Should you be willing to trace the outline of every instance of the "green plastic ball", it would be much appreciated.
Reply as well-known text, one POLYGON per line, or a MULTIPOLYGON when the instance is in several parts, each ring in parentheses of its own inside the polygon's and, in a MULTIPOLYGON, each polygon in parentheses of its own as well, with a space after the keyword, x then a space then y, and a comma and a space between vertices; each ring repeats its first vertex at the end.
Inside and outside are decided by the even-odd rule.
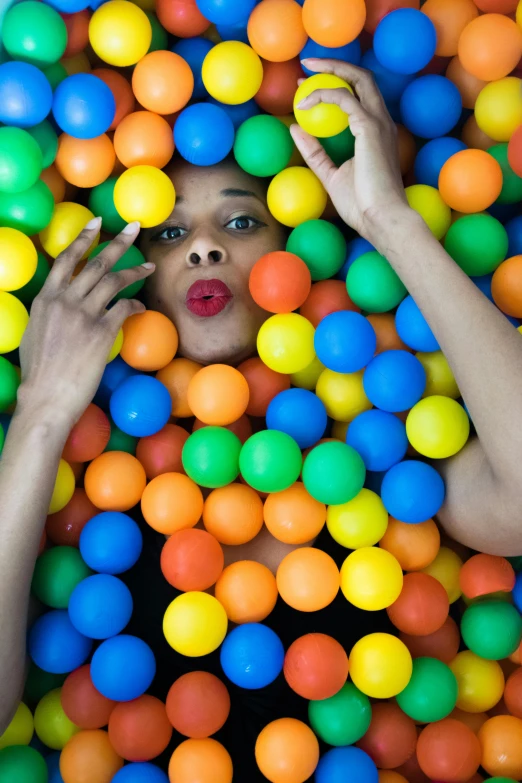
POLYGON ((50 607, 57 609, 63 609, 68 607, 70 596, 76 586, 92 573, 83 560, 79 551, 76 547, 58 546, 44 552, 37 559, 33 575, 32 592, 41 602, 50 607))
POLYGON ((49 264, 46 258, 42 253, 38 253, 37 266, 35 273, 29 282, 24 286, 16 291, 16 297, 26 305, 30 305, 35 298, 40 292, 49 274, 50 270, 49 264))
POLYGON ((295 228, 291 233, 287 241, 286 250, 300 257, 308 266, 313 281, 328 279, 337 273, 345 261, 347 248, 345 239, 339 229, 328 221, 318 219, 306 221, 295 228))
POLYGON ((36 140, 42 150, 43 160, 43 168, 46 169, 55 161, 58 149, 58 137, 52 125, 47 119, 27 130, 28 133, 36 140))
POLYGON ((364 736, 370 725, 372 714, 371 704, 368 697, 356 688, 351 682, 347 682, 338 693, 327 699, 309 702, 308 711, 309 722, 314 732, 323 742, 336 747, 352 745, 364 736))
POLYGON ((522 556, 513 556, 505 558, 510 562, 510 563, 516 572, 518 572, 522 570, 522 556))
MULTIPOLYGON (((145 258, 139 249, 135 245, 131 245, 123 255, 112 268, 113 273, 139 266, 145 262, 145 258)), ((124 298, 133 298, 141 291, 146 281, 142 279, 131 284, 114 296, 114 301, 124 298)), ((99 244, 89 256, 92 259, 105 249, 111 242, 107 241, 99 244)))
POLYGON ((135 456, 138 440, 139 439, 126 433, 121 430, 111 421, 111 432, 109 440, 104 450, 105 452, 112 451, 119 451, 126 452, 135 456))
POLYGON ((61 62, 57 62, 42 70, 49 82, 53 91, 54 91, 61 82, 66 78, 67 78, 68 74, 64 66, 61 62))
POLYGON ((30 662, 29 668, 25 685, 23 701, 30 706, 34 706, 50 691, 62 686, 68 674, 55 674, 44 671, 37 666, 32 662, 30 662))
POLYGON ((27 0, 12 7, 5 15, 2 28, 2 41, 6 50, 13 59, 28 62, 40 68, 55 63, 63 56, 67 43, 67 29, 64 21, 57 11, 49 6, 34 0, 27 0))
POLYGON ((308 492, 318 501, 327 505, 338 505, 346 503, 353 499, 361 490, 365 481, 366 471, 364 463, 361 457, 355 449, 339 441, 322 443, 311 450, 305 460, 302 473, 303 482, 308 492))
POLYGON ((116 234, 122 231, 126 224, 117 211, 114 202, 113 194, 117 178, 112 177, 92 189, 89 198, 88 206, 93 214, 102 217, 102 222, 103 230, 113 234, 116 234))
POLYGON ((339 167, 345 162, 354 156, 355 148, 355 139, 349 127, 339 134, 331 137, 320 139, 321 144, 335 165, 339 167))
POLYGON ((182 464, 188 476, 200 486, 213 489, 224 486, 234 481, 239 474, 239 457, 241 449, 241 442, 235 434, 223 427, 207 426, 191 434, 184 445, 182 453, 182 464))
POLYGON ((152 30, 152 38, 148 53, 160 50, 164 50, 168 49, 168 34, 164 27, 160 23, 156 14, 145 10, 145 12, 150 22, 152 30))
POLYGON ((43 162, 43 157, 41 149, 38 143, 28 132, 19 127, 0 127, 0 192, 9 193, 18 193, 24 191, 33 186, 38 179, 42 170, 43 162))
POLYGON ((302 456, 300 448, 292 437, 285 433, 277 430, 264 430, 253 435, 244 443, 240 456, 240 472, 247 483, 258 491, 270 493, 282 491, 293 485, 298 478, 302 467, 302 456))
POLYGON ((17 391, 20 384, 20 377, 14 365, 4 357, 0 357, 0 412, 4 411, 16 401, 17 391))
POLYGON ((428 657, 420 657, 413 660, 413 670, 411 678, 405 689, 397 695, 397 703, 404 713, 416 721, 424 723, 429 723, 440 720, 448 716, 455 707, 458 695, 458 686, 456 678, 449 666, 437 659, 428 657))
POLYGON ((480 657, 490 660, 500 660, 506 658, 516 650, 522 638, 522 617, 516 608, 512 605, 503 601, 488 600, 478 603, 468 607, 463 615, 461 623, 461 630, 463 641, 470 650, 480 657))
POLYGON ((234 146, 234 155, 238 164, 243 170, 252 175, 262 177, 274 176, 284 169, 289 163, 293 150, 293 141, 288 128, 285 124, 275 117, 270 115, 257 115, 244 121, 237 131, 234 146))
POLYGON ((502 777, 493 777, 484 780, 484 783, 517 783, 514 778, 502 777))
POLYGON ((503 179, 502 189, 496 203, 501 204, 511 204, 516 203, 522 200, 522 178, 517 175, 512 169, 508 159, 508 143, 502 143, 491 147, 486 151, 495 158, 501 167, 502 171, 503 179))
POLYGON ((45 761, 42 755, 32 747, 21 745, 15 745, 0 750, 0 783, 47 783, 48 779, 48 769, 45 761))
POLYGON ((1 226, 17 229, 30 237, 47 227, 51 220, 55 206, 54 198, 50 189, 42 180, 37 180, 31 187, 24 191, 17 193, 0 192, 0 222, 1 226))
POLYGON ((486 214, 474 214, 459 218, 450 228, 446 236, 444 245, 446 250, 465 273, 471 276, 481 276, 493 272, 505 258, 508 250, 508 237, 504 226, 495 218, 486 214))
POLYGON ((348 294, 354 303, 363 310, 370 313, 377 313, 388 312, 397 306, 406 295, 407 291, 400 279, 386 259, 376 251, 370 251, 357 258, 349 268, 346 282, 348 294))

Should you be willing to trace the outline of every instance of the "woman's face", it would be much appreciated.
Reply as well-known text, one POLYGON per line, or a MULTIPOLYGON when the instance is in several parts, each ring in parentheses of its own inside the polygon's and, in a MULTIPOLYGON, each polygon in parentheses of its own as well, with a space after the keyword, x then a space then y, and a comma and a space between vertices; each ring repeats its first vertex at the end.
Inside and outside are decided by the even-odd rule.
POLYGON ((175 323, 179 334, 181 355, 201 363, 237 363, 248 357, 255 349, 257 332, 268 314, 256 305, 250 295, 248 284, 250 271, 257 260, 266 253, 284 248, 285 238, 283 230, 267 210, 264 183, 248 175, 230 161, 208 168, 200 168, 184 162, 177 162, 167 170, 176 188, 177 197, 174 211, 163 224, 143 232, 142 249, 148 261, 155 262, 156 270, 146 284, 146 304, 151 309, 161 311, 175 323))

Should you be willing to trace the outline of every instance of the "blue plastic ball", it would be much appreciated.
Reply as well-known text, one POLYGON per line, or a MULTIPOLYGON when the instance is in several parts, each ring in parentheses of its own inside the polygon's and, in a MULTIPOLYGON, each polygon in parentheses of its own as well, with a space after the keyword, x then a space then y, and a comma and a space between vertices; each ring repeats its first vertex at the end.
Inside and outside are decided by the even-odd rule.
MULTIPOLYGON (((308 58, 325 58, 338 60, 350 63, 357 66, 361 63, 361 46, 358 38, 350 43, 343 46, 335 47, 327 47, 317 43, 310 37, 301 51, 299 57, 301 61, 308 58)), ((317 73, 302 65, 304 73, 309 76, 317 73)))
POLYGON ((46 756, 45 759, 48 771, 48 783, 64 783, 63 779, 59 770, 60 752, 53 752, 46 756))
POLYGON ((508 204, 504 204, 495 202, 487 210, 488 214, 495 218, 504 225, 506 224, 515 218, 519 212, 520 208, 520 202, 508 204))
MULTIPOLYGON (((224 110, 232 122, 235 131, 239 128, 241 124, 251 117, 259 115, 262 112, 253 98, 248 101, 240 104, 224 104, 211 97, 208 102, 224 110)), ((240 40, 236 38, 231 39, 232 40, 240 40)))
POLYGON ((107 364, 104 371, 95 397, 94 402, 105 410, 108 410, 111 396, 115 390, 123 381, 132 376, 139 374, 139 371, 131 367, 119 356, 107 364))
POLYGON ((361 456, 368 471, 377 472, 386 471, 403 459, 408 447, 408 443, 405 425, 394 414, 376 409, 360 413, 349 425, 346 438, 346 443, 355 449, 361 456))
POLYGON ((323 403, 313 392, 298 388, 292 388, 279 393, 271 401, 266 412, 266 422, 267 428, 284 432, 291 436, 298 444, 301 449, 306 449, 318 442, 323 437, 327 424, 327 416, 326 409, 323 403))
POLYGON ((216 29, 222 41, 230 41, 230 40, 243 42, 249 45, 247 26, 246 22, 241 22, 234 25, 216 25, 216 29))
POLYGON ((51 109, 53 99, 51 86, 45 75, 34 65, 18 61, 10 61, 0 65, 0 122, 4 124, 24 128, 36 125, 43 121, 48 115, 51 109))
POLYGON ((219 25, 234 25, 242 23, 246 26, 248 19, 258 0, 196 0, 196 4, 199 10, 204 17, 214 24, 219 25))
POLYGON ((402 8, 385 15, 376 28, 373 44, 376 57, 383 66, 393 72, 404 74, 413 74, 423 69, 434 58, 437 40, 435 26, 429 17, 417 10, 409 8, 402 8))
POLYGON ((208 103, 196 103, 184 109, 180 114, 176 122, 174 130, 174 136, 176 147, 181 156, 191 164, 201 166, 211 166, 225 159, 232 149, 235 135, 233 122, 225 110, 216 105, 208 103))
POLYGON ((401 340, 409 347, 415 351, 428 352, 432 352, 440 350, 440 346, 426 320, 422 314, 419 308, 411 296, 407 296, 400 304, 397 310, 395 318, 395 323, 397 332, 401 340))
POLYGON ((491 289, 492 287, 492 281, 493 273, 480 276, 470 277, 472 281, 491 302, 493 302, 493 298, 491 289))
POLYGON ((376 765, 367 753, 357 747, 348 746, 331 749, 322 756, 315 771, 314 779, 315 783, 378 783, 378 773, 376 765))
POLYGON ((365 239, 361 237, 357 237, 348 243, 346 260, 336 276, 339 279, 345 281, 350 267, 358 257, 364 254, 375 250, 374 246, 365 239))
POLYGON ((522 215, 520 215, 508 221, 505 226, 508 236, 509 246, 508 244, 507 258, 510 258, 516 255, 522 254, 522 215))
POLYGON ((419 184, 424 184, 438 189, 439 174, 442 168, 449 158, 458 152, 467 149, 467 145, 458 139, 451 137, 445 136, 433 139, 427 142, 417 154, 414 165, 414 172, 416 180, 419 184))
POLYGON ((222 668, 229 680, 239 687, 249 690, 259 689, 268 685, 275 680, 282 671, 285 656, 283 644, 275 632, 265 625, 258 623, 247 623, 238 626, 229 633, 222 644, 220 658, 222 668))
POLYGON ((319 359, 328 369, 340 373, 352 373, 363 369, 373 358, 376 348, 376 335, 372 325, 364 316, 356 312, 346 310, 334 312, 324 317, 318 325, 315 332, 314 345, 316 354, 319 359))
POLYGON ((36 620, 29 633, 28 648, 31 659, 38 667, 44 671, 55 674, 62 674, 69 673, 83 664, 89 656, 92 648, 92 640, 79 633, 70 621, 68 610, 52 610, 36 620))
POLYGON ((73 137, 83 139, 92 139, 105 133, 109 128, 114 118, 116 107, 114 96, 110 88, 99 78, 91 74, 80 73, 66 77, 58 86, 55 91, 52 109, 54 118, 61 130, 73 137))
POLYGON ((83 10, 89 6, 89 0, 46 0, 46 3, 61 13, 71 14, 83 10))
POLYGON ((79 547, 82 558, 91 569, 98 572, 113 575, 123 573, 132 567, 137 561, 141 553, 143 545, 143 537, 138 525, 132 518, 121 512, 110 511, 99 513, 88 521, 82 530, 80 536, 79 547))
POLYGON ((512 592, 513 601, 518 610, 518 611, 522 613, 522 571, 517 573, 516 579, 515 586, 512 592))
POLYGON ((133 600, 130 590, 121 580, 114 576, 105 574, 96 574, 83 580, 76 587, 71 595, 68 608, 70 619, 76 629, 85 636, 94 639, 106 639, 122 632, 131 619, 133 608, 133 600))
POLYGON ((382 410, 394 413, 407 410, 417 403, 421 398, 426 386, 426 374, 424 368, 418 359, 409 352, 402 350, 389 350, 383 352, 374 358, 366 368, 363 378, 363 384, 366 395, 374 406, 382 410))
POLYGON ((150 647, 143 641, 135 636, 127 635, 118 635, 102 642, 95 652, 92 658, 90 671, 93 684, 98 691, 107 698, 117 701, 128 701, 138 698, 149 688, 154 678, 156 670, 156 664, 154 655, 150 647))
POLYGON ((169 783, 169 779, 166 773, 153 764, 146 762, 129 763, 119 770, 112 779, 110 783, 169 783))
POLYGON ((398 104, 405 89, 415 77, 411 74, 395 73, 382 65, 377 58, 373 48, 366 51, 361 60, 361 66, 370 71, 373 75, 376 83, 388 107, 398 104))
POLYGON ((152 435, 160 431, 169 420, 172 409, 172 403, 170 395, 166 387, 159 380, 147 375, 136 375, 128 378, 120 384, 111 396, 110 405, 111 417, 118 428, 129 435, 140 438, 152 435))
POLYGON ((401 116, 404 124, 413 134, 422 138, 431 139, 448 134, 459 121, 462 111, 462 100, 458 89, 454 83, 444 76, 436 75, 425 75, 416 79, 404 90, 400 103, 401 116))
POLYGON ((394 466, 385 474, 381 487, 381 498, 389 514, 396 519, 406 523, 415 524, 426 521, 436 515, 442 505, 445 495, 444 482, 436 469, 423 462, 412 460, 406 460, 394 466))
POLYGON ((181 39, 171 47, 171 51, 182 57, 188 64, 194 76, 194 88, 192 98, 197 100, 206 98, 209 94, 203 84, 201 74, 203 62, 209 51, 214 47, 214 43, 202 37, 194 37, 192 38, 181 39))

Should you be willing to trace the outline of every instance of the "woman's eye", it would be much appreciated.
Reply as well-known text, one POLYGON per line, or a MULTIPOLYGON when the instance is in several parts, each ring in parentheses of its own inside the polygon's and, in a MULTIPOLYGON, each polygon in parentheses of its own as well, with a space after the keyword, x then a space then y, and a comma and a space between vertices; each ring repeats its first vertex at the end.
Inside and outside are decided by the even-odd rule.
POLYGON ((159 234, 154 239, 161 240, 170 240, 170 241, 178 239, 186 234, 186 230, 178 226, 170 226, 165 229, 159 234))
POLYGON ((260 225, 259 221, 251 217, 245 216, 241 216, 233 219, 226 224, 226 228, 231 228, 235 230, 245 230, 260 225))

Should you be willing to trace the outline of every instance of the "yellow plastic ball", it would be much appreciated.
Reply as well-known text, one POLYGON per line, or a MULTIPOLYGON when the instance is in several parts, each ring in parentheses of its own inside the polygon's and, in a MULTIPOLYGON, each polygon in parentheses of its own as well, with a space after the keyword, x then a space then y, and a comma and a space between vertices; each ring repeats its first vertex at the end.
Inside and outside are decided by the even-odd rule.
POLYGON ((259 330, 257 338, 257 347, 260 358, 269 368, 279 373, 288 374, 295 373, 309 366, 315 356, 314 345, 314 329, 311 323, 301 315, 294 313, 274 315, 267 319, 259 330))
POLYGON ((447 592, 450 604, 454 603, 461 596, 462 592, 460 586, 460 573, 463 563, 461 559, 452 549, 442 546, 437 555, 430 565, 421 570, 425 573, 433 577, 440 582, 447 592))
POLYGON ((441 240, 445 235, 450 227, 452 219, 451 210, 441 197, 439 192, 436 188, 422 184, 416 184, 406 188, 405 191, 408 202, 411 208, 421 216, 436 239, 441 240))
POLYGON ((403 581, 403 572, 396 558, 386 550, 371 546, 358 548, 345 559, 341 569, 341 590, 348 601, 355 606, 366 611, 378 611, 388 607, 397 600, 402 589, 403 581))
MULTIPOLYGON (((52 258, 56 257, 71 244, 94 216, 90 210, 82 205, 71 202, 63 202, 56 204, 52 218, 47 227, 38 235, 43 248, 52 258)), ((99 242, 99 234, 81 258, 86 259, 99 242)))
POLYGON ((6 292, 0 291, 0 354, 8 353, 16 349, 20 346, 25 330, 29 321, 29 315, 27 310, 23 304, 13 295, 6 292))
POLYGON ((299 103, 316 90, 329 89, 346 89, 353 94, 352 87, 345 81, 333 74, 314 74, 307 79, 298 87, 294 99, 294 108, 295 120, 306 132, 315 137, 324 138, 337 135, 345 130, 349 125, 349 115, 335 104, 320 103, 310 109, 298 109, 299 103))
POLYGON ((89 73, 93 70, 85 52, 79 52, 75 55, 68 58, 64 58, 60 61, 69 76, 81 73, 89 73))
POLYGON ((351 549, 359 549, 365 547, 372 547, 381 540, 385 533, 388 525, 388 514, 380 497, 373 491, 363 488, 355 498, 345 504, 329 506, 327 510, 327 527, 333 539, 342 546, 351 549))
POLYGON ((28 745, 31 741, 34 730, 34 725, 32 713, 24 703, 20 703, 12 720, 2 735, 0 735, 0 750, 6 747, 17 745, 28 745))
POLYGON ((310 364, 302 370, 295 373, 291 374, 291 384, 296 387, 305 389, 310 391, 314 391, 319 377, 325 368, 321 361, 315 355, 314 358, 310 364))
POLYGON ((117 180, 114 190, 114 204, 121 217, 128 223, 139 220, 142 228, 147 228, 158 225, 168 218, 174 209, 176 195, 174 186, 168 176, 162 171, 152 166, 140 165, 128 169, 117 180))
POLYGON ((520 0, 517 7, 516 14, 516 20, 518 24, 518 25, 522 27, 522 0, 520 0))
POLYGON ((98 8, 92 16, 89 25, 89 41, 96 54, 104 61, 114 66, 123 67, 134 65, 148 52, 152 39, 152 28, 149 20, 144 11, 135 4, 124 0, 111 0, 98 8))
POLYGON ((349 422, 332 421, 331 437, 340 441, 346 444, 346 437, 348 429, 349 422))
POLYGON ((295 166, 283 170, 272 179, 267 192, 267 202, 269 210, 276 220, 286 226, 294 228, 306 221, 320 218, 326 208, 327 200, 326 190, 313 172, 305 167, 295 166))
POLYGON ((241 41, 225 41, 219 43, 210 50, 204 59, 201 73, 204 86, 213 98, 225 104, 237 105, 252 99, 259 90, 263 79, 263 68, 260 57, 251 47, 241 41))
POLYGON ((120 353, 123 345, 124 337, 123 329, 120 329, 109 354, 107 359, 107 363, 113 361, 120 353))
POLYGON ((480 92, 475 105, 475 118, 480 129, 492 139, 498 142, 504 142, 509 141, 514 132, 522 123, 522 80, 515 77, 508 77, 489 83, 480 92))
POLYGON ((182 594, 172 601, 165 613, 163 623, 163 632, 168 643, 176 652, 189 657, 197 657, 209 654, 218 648, 226 636, 228 623, 226 611, 218 600, 209 594, 200 592, 188 592, 182 594))
POLYGON ((421 400, 410 410, 406 422, 406 431, 409 442, 418 453, 431 459, 441 459, 448 458, 458 453, 464 446, 469 438, 470 430, 469 418, 463 407, 456 401, 444 396, 431 396, 421 400))
POLYGON ((434 395, 438 395, 448 397, 455 400, 460 397, 460 391, 452 371, 445 356, 440 350, 436 352, 418 352, 416 356, 423 366, 426 373, 426 387, 423 396, 425 398, 434 395))
POLYGON ((3 227, 0 231, 0 290, 7 291, 17 290, 27 284, 35 274, 37 263, 37 251, 31 239, 21 232, 13 228, 3 227))
POLYGON ((363 384, 363 371, 347 374, 343 374, 327 369, 321 373, 316 386, 316 393, 325 405, 328 415, 336 421, 345 422, 351 422, 357 415, 373 407, 365 394, 363 384))
POLYGON ((61 688, 57 688, 49 692, 41 699, 36 708, 34 715, 34 726, 37 736, 46 746, 55 750, 61 750, 72 737, 80 731, 80 728, 73 723, 67 716, 64 711, 61 704, 61 688))
POLYGON ((48 513, 53 514, 63 509, 69 502, 74 494, 75 484, 75 477, 72 468, 65 460, 61 459, 59 463, 57 474, 48 513))
POLYGON ((501 667, 497 661, 483 659, 468 650, 457 654, 449 666, 457 680, 458 688, 458 695, 456 707, 466 712, 473 713, 485 712, 491 709, 498 703, 502 696, 505 682, 501 667))
POLYGON ((369 697, 383 699, 392 698, 402 691, 408 685, 412 672, 412 657, 405 644, 397 637, 384 633, 373 633, 362 638, 352 648, 349 659, 349 666, 350 676, 355 686, 369 697))

